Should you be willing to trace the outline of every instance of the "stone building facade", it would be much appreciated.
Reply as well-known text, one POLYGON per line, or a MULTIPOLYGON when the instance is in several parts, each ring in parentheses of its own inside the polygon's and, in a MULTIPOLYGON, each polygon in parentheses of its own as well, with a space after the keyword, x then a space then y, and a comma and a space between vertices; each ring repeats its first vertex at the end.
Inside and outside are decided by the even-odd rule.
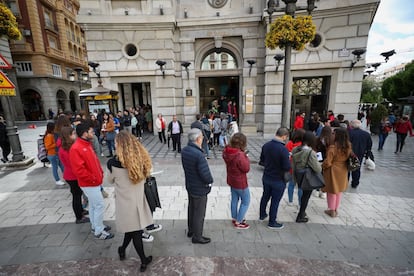
MULTIPOLYGON (((250 134, 261 133, 272 136, 281 123, 283 75, 283 60, 278 67, 273 56, 284 51, 267 49, 264 44, 265 35, 269 27, 269 16, 266 10, 267 1, 245 0, 143 0, 139 1, 101 0, 82 1, 77 21, 85 31, 88 58, 100 64, 100 72, 104 85, 120 92, 118 105, 122 110, 139 104, 152 104, 154 118, 160 112, 169 120, 174 113, 187 126, 194 121, 196 113, 207 112, 210 102, 223 96, 236 103, 239 115, 239 124, 242 131, 250 134)), ((301 52, 292 52, 291 70, 293 93, 291 112, 292 116, 299 111, 324 113, 328 110, 344 114, 346 119, 354 119, 357 113, 365 62, 363 57, 350 68, 354 59, 353 50, 366 48, 369 31, 380 0, 320 1, 315 3, 317 7, 312 13, 314 22, 317 27, 317 38, 301 52)), ((297 6, 306 6, 306 1, 298 0, 297 6)), ((285 13, 277 12, 272 15, 273 19, 285 13)), ((297 16, 307 11, 296 11, 297 16)), ((280 9, 285 4, 280 0, 280 9)))
POLYGON ((10 48, 17 79, 17 85, 20 92, 19 99, 21 108, 17 109, 18 113, 17 119, 28 120, 39 120, 47 118, 49 107, 56 114, 58 110, 66 110, 79 111, 81 107, 79 97, 79 90, 90 87, 90 83, 82 83, 74 69, 83 70, 87 75, 88 67, 86 54, 86 45, 83 30, 76 24, 76 18, 80 5, 79 0, 7 0, 6 3, 15 15, 22 33, 22 39, 10 41, 10 48), (74 81, 69 79, 73 73, 74 81))

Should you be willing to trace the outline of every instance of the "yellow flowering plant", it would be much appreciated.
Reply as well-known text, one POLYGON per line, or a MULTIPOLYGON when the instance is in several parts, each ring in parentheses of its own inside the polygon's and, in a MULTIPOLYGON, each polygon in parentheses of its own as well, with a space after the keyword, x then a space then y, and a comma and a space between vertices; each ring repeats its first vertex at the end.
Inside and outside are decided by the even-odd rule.
POLYGON ((273 49, 278 47, 282 49, 287 45, 291 45, 293 49, 300 51, 304 49, 305 45, 313 40, 315 36, 316 32, 316 26, 313 24, 311 16, 298 16, 295 18, 289 15, 284 15, 277 19, 272 23, 271 23, 269 32, 266 34, 265 43, 266 47, 273 49))
POLYGON ((18 40, 21 38, 21 34, 15 17, 8 7, 4 5, 4 4, 0 2, 0 36, 6 35, 9 39, 18 40))

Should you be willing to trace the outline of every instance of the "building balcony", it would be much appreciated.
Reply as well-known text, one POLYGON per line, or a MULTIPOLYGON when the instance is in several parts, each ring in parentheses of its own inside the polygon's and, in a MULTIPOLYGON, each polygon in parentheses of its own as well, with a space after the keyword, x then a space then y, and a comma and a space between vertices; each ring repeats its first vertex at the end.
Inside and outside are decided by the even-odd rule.
POLYGON ((16 52, 23 53, 32 53, 33 51, 33 47, 31 43, 23 43, 25 44, 17 43, 11 43, 10 45, 10 49, 12 53, 18 53, 16 52))
POLYGON ((47 49, 47 54, 51 55, 52 56, 60 58, 64 58, 65 56, 64 52, 60 50, 49 47, 45 48, 47 49))

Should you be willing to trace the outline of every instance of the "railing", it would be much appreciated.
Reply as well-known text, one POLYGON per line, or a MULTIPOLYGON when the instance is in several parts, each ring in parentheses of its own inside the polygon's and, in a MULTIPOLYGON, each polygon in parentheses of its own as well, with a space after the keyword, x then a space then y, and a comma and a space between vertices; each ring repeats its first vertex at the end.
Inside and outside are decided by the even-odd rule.
POLYGON ((47 52, 50 56, 51 55, 61 58, 64 58, 65 56, 64 52, 60 50, 49 47, 47 47, 47 52))

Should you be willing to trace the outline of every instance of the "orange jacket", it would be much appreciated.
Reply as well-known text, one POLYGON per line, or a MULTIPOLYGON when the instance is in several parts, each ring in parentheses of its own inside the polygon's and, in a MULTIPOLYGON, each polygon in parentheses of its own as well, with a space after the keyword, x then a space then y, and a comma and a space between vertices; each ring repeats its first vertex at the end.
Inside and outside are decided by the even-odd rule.
POLYGON ((44 138, 44 144, 45 148, 47 151, 47 155, 56 155, 56 143, 54 138, 54 134, 50 133, 48 133, 44 138))

